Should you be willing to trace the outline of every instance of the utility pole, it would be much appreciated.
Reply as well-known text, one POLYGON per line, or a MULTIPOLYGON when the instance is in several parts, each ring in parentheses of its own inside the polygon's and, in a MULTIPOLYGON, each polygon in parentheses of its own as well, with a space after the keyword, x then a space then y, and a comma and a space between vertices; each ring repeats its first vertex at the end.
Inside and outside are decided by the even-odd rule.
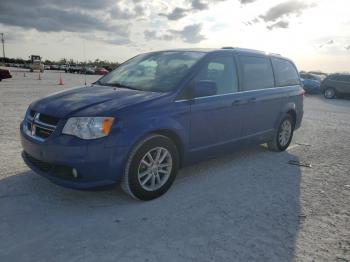
POLYGON ((1 35, 1 39, 3 51, 3 62, 5 65, 5 52, 4 41, 5 43, 4 38, 4 33, 0 33, 1 35))

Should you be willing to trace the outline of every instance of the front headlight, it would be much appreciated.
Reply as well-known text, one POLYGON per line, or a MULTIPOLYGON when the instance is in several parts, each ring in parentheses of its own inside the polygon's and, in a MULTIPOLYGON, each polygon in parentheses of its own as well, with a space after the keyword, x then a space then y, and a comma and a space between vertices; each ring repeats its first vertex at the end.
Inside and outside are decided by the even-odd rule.
POLYGON ((64 127, 62 133, 75 136, 84 139, 94 139, 103 137, 108 135, 112 126, 114 119, 113 117, 73 117, 69 118, 64 127))

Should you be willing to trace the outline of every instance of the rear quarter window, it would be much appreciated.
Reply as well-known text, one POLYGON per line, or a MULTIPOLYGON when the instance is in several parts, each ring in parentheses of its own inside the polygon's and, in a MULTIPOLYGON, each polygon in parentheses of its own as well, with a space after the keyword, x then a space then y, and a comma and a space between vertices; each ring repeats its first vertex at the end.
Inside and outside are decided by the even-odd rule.
POLYGON ((238 57, 240 68, 240 73, 241 85, 244 91, 262 89, 266 88, 270 88, 274 86, 274 80, 273 73, 270 60, 266 57, 244 56, 240 56, 238 57))
POLYGON ((300 84, 298 73, 295 67, 290 61, 273 57, 271 60, 272 60, 273 67, 275 75, 276 83, 277 86, 285 86, 296 85, 300 84))

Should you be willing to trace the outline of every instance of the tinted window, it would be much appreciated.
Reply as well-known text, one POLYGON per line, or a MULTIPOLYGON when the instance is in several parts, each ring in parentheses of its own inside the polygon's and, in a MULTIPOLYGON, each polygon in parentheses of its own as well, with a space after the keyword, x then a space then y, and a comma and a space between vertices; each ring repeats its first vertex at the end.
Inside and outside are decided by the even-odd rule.
POLYGON ((203 80, 207 80, 214 81, 216 84, 218 89, 217 94, 225 94, 230 93, 237 92, 238 88, 238 84, 235 66, 233 61, 233 57, 229 56, 224 57, 219 57, 213 58, 208 60, 200 71, 198 75, 193 79, 196 81, 203 80))
POLYGON ((346 75, 338 75, 336 79, 338 81, 346 82, 350 81, 350 76, 346 75))
POLYGON ((327 78, 330 80, 336 81, 338 76, 336 75, 331 75, 327 78))
POLYGON ((243 90, 253 90, 266 88, 270 88, 274 86, 274 80, 273 73, 271 65, 269 58, 263 57, 243 56, 239 56, 240 71, 240 75, 242 83, 243 90))
MULTIPOLYGON (((278 86, 282 86, 297 85, 300 83, 298 74, 295 68, 292 63, 286 60, 277 58, 272 58, 272 62, 275 74, 276 81, 276 85, 278 86)), ((310 75, 307 79, 313 79, 310 75)))

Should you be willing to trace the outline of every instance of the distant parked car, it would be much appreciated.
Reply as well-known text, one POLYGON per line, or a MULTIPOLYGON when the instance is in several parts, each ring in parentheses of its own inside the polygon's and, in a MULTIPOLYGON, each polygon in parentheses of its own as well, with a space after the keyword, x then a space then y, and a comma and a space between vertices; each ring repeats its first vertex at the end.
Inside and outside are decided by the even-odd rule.
POLYGON ((314 76, 315 76, 319 78, 320 78, 321 81, 325 79, 327 76, 327 74, 322 72, 316 71, 309 71, 308 73, 313 75, 314 76))
POLYGON ((349 96, 350 96, 350 74, 331 74, 324 79, 321 84, 321 90, 324 95, 327 99, 331 99, 336 97, 349 96))
POLYGON ((9 70, 5 69, 0 69, 0 81, 2 81, 4 79, 12 78, 12 77, 9 70))
POLYGON ((50 68, 50 70, 59 70, 59 65, 51 65, 50 68))
POLYGON ((95 74, 100 75, 105 75, 109 73, 109 71, 104 68, 99 68, 95 70, 95 74))
POLYGON ((307 94, 308 93, 320 93, 321 91, 320 87, 321 83, 321 79, 319 76, 308 73, 301 73, 300 75, 303 85, 303 87, 307 94))
POLYGON ((314 80, 320 82, 322 81, 322 78, 318 75, 317 75, 310 73, 300 73, 301 78, 310 80, 314 80))
POLYGON ((82 69, 82 67, 78 65, 70 65, 66 67, 65 70, 66 73, 80 73, 82 69))
POLYGON ((44 65, 44 70, 50 70, 51 66, 50 68, 50 65, 44 65))
POLYGON ((87 66, 89 67, 82 67, 81 71, 79 72, 82 74, 86 74, 91 75, 95 74, 95 69, 93 67, 87 66))
POLYGON ((61 70, 66 70, 67 66, 68 65, 60 65, 58 69, 61 70))

